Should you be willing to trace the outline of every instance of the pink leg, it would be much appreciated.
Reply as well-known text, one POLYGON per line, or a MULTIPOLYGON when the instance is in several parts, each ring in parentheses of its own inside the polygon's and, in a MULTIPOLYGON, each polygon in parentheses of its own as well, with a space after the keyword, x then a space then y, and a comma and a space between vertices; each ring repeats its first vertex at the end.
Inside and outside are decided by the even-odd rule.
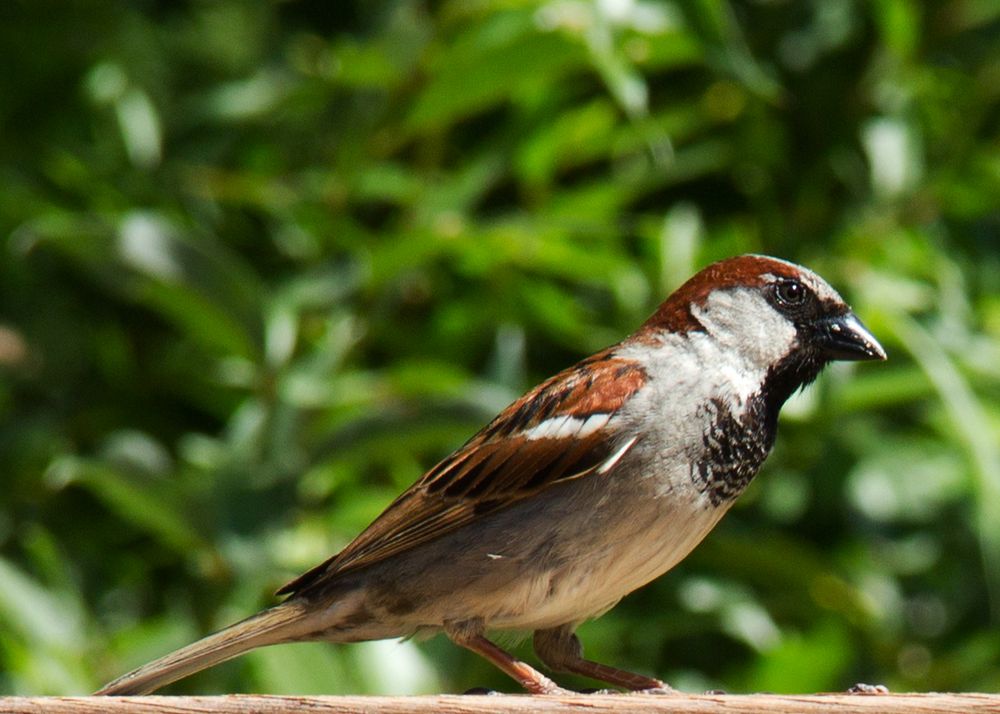
POLYGON ((534 648, 540 659, 553 670, 576 673, 601 681, 632 690, 650 690, 659 692, 672 691, 669 685, 657 679, 619 669, 582 658, 582 644, 569 626, 562 627, 536 631, 533 642, 534 648))
POLYGON ((481 627, 462 622, 460 625, 446 626, 446 633, 453 642, 482 656, 518 682, 524 689, 533 694, 565 694, 570 693, 526 663, 517 659, 490 641, 481 633, 481 627))

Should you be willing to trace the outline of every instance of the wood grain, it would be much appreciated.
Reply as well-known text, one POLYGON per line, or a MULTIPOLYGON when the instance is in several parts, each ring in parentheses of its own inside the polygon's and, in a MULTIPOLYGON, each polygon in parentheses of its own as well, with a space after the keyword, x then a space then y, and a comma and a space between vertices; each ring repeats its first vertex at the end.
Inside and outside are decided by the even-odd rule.
POLYGON ((311 697, 245 695, 209 696, 77 697, 0 697, 0 712, 7 714, 135 714, 247 714, 304 714, 392 714, 441 712, 447 714, 546 712, 564 714, 621 714, 625 712, 668 712, 680 714, 745 714, 763 712, 778 714, 808 713, 923 714, 982 712, 1000 712, 1000 695, 975 693, 949 694, 927 694, 713 695, 602 695, 544 696, 510 695, 481 696, 455 695, 400 697, 327 696, 311 697))

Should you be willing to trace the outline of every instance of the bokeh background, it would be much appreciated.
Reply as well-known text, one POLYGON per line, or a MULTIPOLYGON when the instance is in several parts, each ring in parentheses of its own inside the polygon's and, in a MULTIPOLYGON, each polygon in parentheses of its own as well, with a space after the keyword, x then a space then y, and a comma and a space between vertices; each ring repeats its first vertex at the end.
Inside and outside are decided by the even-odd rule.
MULTIPOLYGON (((797 692, 840 690, 861 679, 904 690, 998 690, 1000 678, 1000 5, 990 0, 759 0, 755 2, 622 0, 14 2, 0 12, 0 693, 77 694, 272 602, 275 588, 346 544, 393 497, 531 384, 632 331, 673 287, 711 260, 749 250, 805 262, 839 287, 891 354, 887 364, 837 365, 785 410, 776 452, 744 498, 689 560, 580 632, 591 657, 661 676, 682 689, 797 692)), ((169 692, 411 693, 515 686, 483 661, 439 638, 427 642, 282 646, 259 651, 175 685, 169 692)))

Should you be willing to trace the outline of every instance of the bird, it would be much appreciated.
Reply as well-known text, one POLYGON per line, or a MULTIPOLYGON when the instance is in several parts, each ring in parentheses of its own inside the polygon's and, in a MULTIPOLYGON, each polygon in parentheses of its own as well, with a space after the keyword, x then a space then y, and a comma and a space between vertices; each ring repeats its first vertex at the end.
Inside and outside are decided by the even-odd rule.
POLYGON ((813 271, 778 258, 747 253, 707 265, 672 293, 632 335, 564 370, 528 391, 408 488, 344 549, 281 588, 282 602, 113 680, 95 694, 118 695, 143 694, 255 648, 282 643, 315 640, 342 643, 443 633, 456 644, 483 656, 532 694, 558 694, 567 692, 542 671, 499 647, 489 636, 497 631, 531 632, 535 654, 550 672, 579 674, 628 691, 673 692, 663 680, 587 660, 575 628, 609 610, 624 596, 673 568, 710 532, 757 473, 774 445, 780 408, 792 394, 813 381, 830 361, 885 360, 886 352, 837 292, 813 271))

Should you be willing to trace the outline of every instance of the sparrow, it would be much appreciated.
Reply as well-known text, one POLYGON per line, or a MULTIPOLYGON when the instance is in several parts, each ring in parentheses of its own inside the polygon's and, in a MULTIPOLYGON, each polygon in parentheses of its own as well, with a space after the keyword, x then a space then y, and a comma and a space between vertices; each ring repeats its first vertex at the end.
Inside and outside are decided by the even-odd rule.
POLYGON ((514 402, 462 446, 424 474, 343 550, 281 588, 283 602, 117 678, 96 693, 107 695, 143 694, 257 647, 296 641, 354 642, 443 632, 455 643, 483 656, 533 694, 565 693, 552 679, 494 644, 486 635, 493 631, 531 631, 536 655, 551 671, 576 673, 628 690, 671 691, 663 681, 585 659, 575 628, 612 608, 622 597, 671 569, 705 537, 754 478, 774 444, 780 407, 796 390, 813 381, 827 363, 836 360, 884 360, 886 353, 834 289, 809 269, 768 256, 743 255, 711 264, 681 285, 634 334, 551 377, 514 402))

